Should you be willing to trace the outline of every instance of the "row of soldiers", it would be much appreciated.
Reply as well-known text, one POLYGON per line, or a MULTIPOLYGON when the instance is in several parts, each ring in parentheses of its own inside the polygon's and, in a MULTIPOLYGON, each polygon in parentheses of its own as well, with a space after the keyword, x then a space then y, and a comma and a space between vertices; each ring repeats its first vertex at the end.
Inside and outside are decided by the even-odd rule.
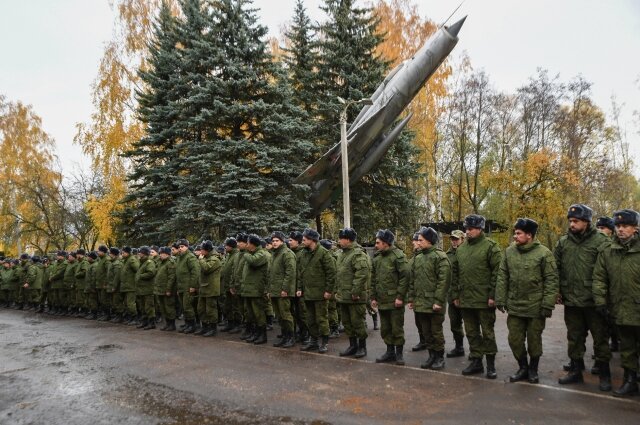
POLYGON ((222 330, 242 334, 241 339, 254 344, 266 344, 270 315, 277 317, 282 332, 274 346, 287 348, 295 345, 295 327, 303 328, 307 335, 300 350, 326 353, 330 334, 330 304, 335 305, 350 345, 340 352, 340 356, 363 357, 367 355, 365 317, 368 308, 379 312, 382 337, 388 349, 375 361, 403 364, 405 305, 412 309, 421 340, 413 350, 429 349, 429 356, 420 367, 437 370, 445 367, 443 323, 448 306, 455 347, 446 357, 464 356, 463 340, 465 333, 470 347, 469 362, 462 375, 485 373, 488 379, 496 379, 495 357, 497 350, 494 329, 496 310, 507 314, 508 342, 519 367, 509 380, 537 383, 544 325, 557 303, 564 305, 570 363, 560 385, 582 382, 586 336, 592 333, 600 390, 611 391, 609 336, 606 317, 612 317, 619 333, 624 381, 614 396, 637 394, 638 355, 640 348, 640 243, 638 239, 638 212, 623 209, 593 225, 591 208, 577 203, 568 209, 569 228, 552 252, 537 240, 538 223, 526 217, 514 223, 514 242, 504 251, 484 233, 485 217, 473 214, 464 218, 465 233, 456 230, 451 236, 451 249, 446 253, 438 248, 439 234, 433 229, 425 226, 413 235, 414 254, 410 260, 395 244, 395 235, 387 229, 377 232, 373 259, 357 242, 357 233, 351 228, 340 229, 337 250, 326 249, 317 231, 310 229, 288 235, 274 231, 269 244, 256 235, 240 234, 225 241, 222 254, 211 241, 205 241, 192 252, 186 239, 179 240, 171 247, 141 247, 135 256, 131 248, 104 248, 86 255, 81 249, 71 256, 59 251, 57 261, 49 266, 36 257, 7 268, 2 276, 3 295, 6 281, 19 281, 18 288, 8 288, 34 307, 43 300, 39 290, 46 281, 50 282, 47 300, 52 314, 87 313, 91 319, 100 311, 102 317, 148 329, 155 329, 157 308, 165 322, 164 330, 175 330, 176 310, 181 309, 185 322, 180 331, 214 337, 222 311, 227 323, 222 330), (611 237, 605 235, 606 229, 616 231, 611 237))

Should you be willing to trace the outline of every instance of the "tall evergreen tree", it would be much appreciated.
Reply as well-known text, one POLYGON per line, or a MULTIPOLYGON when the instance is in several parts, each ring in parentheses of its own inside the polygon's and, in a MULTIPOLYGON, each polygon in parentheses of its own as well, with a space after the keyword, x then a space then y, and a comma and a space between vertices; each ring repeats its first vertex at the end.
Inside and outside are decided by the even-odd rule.
MULTIPOLYGON (((340 140, 339 125, 339 115, 343 106, 337 100, 338 96, 344 99, 356 101, 372 95, 388 70, 388 63, 376 55, 376 49, 385 36, 376 32, 378 22, 370 8, 355 7, 356 0, 325 0, 322 9, 330 18, 318 28, 320 35, 318 43, 320 61, 317 86, 322 97, 319 109, 320 122, 317 142, 324 152, 340 140)), ((351 188, 353 226, 361 233, 372 236, 377 228, 389 228, 410 231, 416 224, 417 200, 411 186, 412 182, 418 175, 418 168, 412 160, 417 153, 411 142, 412 134, 405 131, 378 165, 351 188)), ((349 110, 349 123, 353 120, 361 108, 353 106, 349 110)), ((341 201, 334 205, 337 217, 342 217, 341 201)))
POLYGON ((188 229, 195 234, 206 233, 220 236, 242 230, 264 232, 274 229, 286 229, 303 224, 302 214, 306 213, 305 187, 292 184, 292 180, 304 167, 303 159, 312 146, 303 138, 308 128, 305 112, 292 103, 292 91, 279 64, 274 62, 264 40, 267 29, 257 23, 256 12, 247 0, 221 0, 211 4, 206 10, 209 26, 203 31, 185 40, 185 67, 190 71, 187 79, 191 88, 183 106, 188 113, 185 117, 190 133, 181 147, 181 166, 176 172, 176 180, 183 194, 173 209, 168 224, 172 229, 188 229))

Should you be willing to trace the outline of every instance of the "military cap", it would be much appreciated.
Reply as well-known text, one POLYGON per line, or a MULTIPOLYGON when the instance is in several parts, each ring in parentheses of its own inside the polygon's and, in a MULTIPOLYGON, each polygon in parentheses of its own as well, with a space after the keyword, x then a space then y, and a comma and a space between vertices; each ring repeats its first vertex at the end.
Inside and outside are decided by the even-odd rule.
POLYGON ((486 223, 486 221, 484 217, 480 215, 476 214, 470 214, 465 217, 464 221, 464 225, 465 229, 468 228, 476 228, 484 230, 486 223))
POLYGON ((224 254, 225 252, 225 247, 222 243, 221 245, 218 245, 216 249, 219 254, 224 254))
POLYGON ((262 242, 262 240, 258 235, 254 234, 250 234, 249 236, 248 234, 247 242, 252 245, 258 247, 256 246, 261 246, 262 242))
POLYGON ((184 246, 189 247, 190 245, 188 240, 184 238, 180 238, 182 239, 178 239, 176 243, 179 245, 177 246, 184 246))
POLYGON ((420 233, 418 232, 416 232, 413 234, 412 241, 418 241, 419 239, 419 237, 420 233))
POLYGON ((236 248, 237 246, 237 241, 235 238, 231 237, 230 237, 225 240, 224 245, 228 246, 232 248, 236 248))
POLYGON ((109 250, 109 252, 111 255, 118 256, 120 255, 120 251, 119 248, 115 247, 111 247, 109 250))
POLYGON ((31 257, 31 261, 35 263, 37 263, 41 262, 41 260, 40 256, 34 255, 35 256, 31 257))
POLYGON ((535 236, 539 227, 537 222, 531 219, 527 218, 518 218, 514 225, 514 230, 520 230, 533 236, 535 236))
POLYGON ((450 238, 459 239, 463 239, 465 238, 465 234, 463 231, 459 230, 453 230, 451 233, 450 238))
POLYGON ((173 248, 177 249, 179 248, 179 244, 176 242, 175 242, 170 246, 173 248))
POLYGON ((98 258, 97 252, 95 251, 91 251, 90 253, 89 251, 88 257, 94 259, 94 260, 98 258))
POLYGON ((30 259, 30 258, 29 254, 25 253, 23 253, 22 255, 21 253, 20 259, 22 260, 26 260, 30 259))
POLYGON ((203 242, 201 246, 202 249, 208 252, 212 252, 214 249, 214 245, 212 241, 208 240, 207 240, 203 242))
POLYGON ((267 236, 262 239, 264 240, 266 244, 271 244, 272 242, 272 238, 269 236, 267 236))
POLYGON ((393 245, 393 244, 395 240, 395 236, 390 230, 386 229, 381 229, 376 233, 375 237, 383 242, 387 243, 389 245, 393 245))
POLYGON ((131 253, 133 255, 137 255, 139 253, 139 249, 137 248, 132 248, 131 253))
POLYGON ((159 246, 157 245, 152 245, 151 247, 150 245, 150 250, 153 251, 155 251, 157 254, 159 251, 159 246))
POLYGON ((98 251, 105 253, 109 252, 108 251, 108 250, 107 246, 103 245, 101 245, 98 247, 98 251))
POLYGON ((308 239, 313 240, 317 242, 320 238, 320 234, 315 230, 310 228, 307 228, 303 231, 302 236, 308 239))
POLYGON ((591 222, 593 213, 592 209, 587 206, 583 204, 574 204, 569 207, 567 215, 567 219, 573 218, 589 222, 591 222))
POLYGON ((56 255, 59 257, 65 257, 67 256, 67 252, 63 250, 58 250, 60 251, 57 251, 56 255))
POLYGON ((81 255, 83 256, 86 255, 86 251, 84 249, 80 248, 76 251, 76 256, 81 255))
POLYGON ((622 224, 626 225, 639 226, 639 219, 638 212, 630 209, 624 209, 614 212, 613 216, 614 224, 617 225, 622 225, 622 224))
POLYGON ((146 246, 143 246, 138 249, 138 253, 144 255, 150 255, 150 247, 146 246))
POLYGON ((294 240, 295 240, 299 243, 301 243, 303 238, 303 236, 301 232, 297 231, 291 231, 289 235, 289 239, 294 240))
POLYGON ((286 237, 283 231, 274 231, 271 235, 272 240, 274 238, 278 239, 283 242, 287 241, 286 240, 286 237))
POLYGON ((248 242, 248 239, 249 235, 245 233, 238 233, 236 237, 237 242, 244 242, 244 243, 248 242))
POLYGON ((164 254, 171 255, 171 248, 166 246, 160 247, 158 253, 160 254, 164 254))
POLYGON ((438 239, 438 235, 436 231, 433 228, 429 227, 422 227, 419 231, 419 233, 424 239, 428 241, 433 245, 437 244, 438 239))
POLYGON ((325 239, 323 239, 319 241, 320 245, 324 247, 325 249, 330 250, 332 249, 333 243, 331 240, 325 239))
POLYGON ((122 248, 122 252, 125 253, 131 254, 133 251, 133 250, 130 246, 126 246, 122 248))
POLYGON ((339 239, 346 239, 351 241, 355 241, 357 237, 357 235, 356 231, 352 228, 344 228, 339 231, 339 236, 338 234, 339 239))
POLYGON ((614 221, 612 218, 608 217, 599 217, 596 222, 596 227, 604 227, 608 228, 613 231, 615 230, 615 226, 614 221))

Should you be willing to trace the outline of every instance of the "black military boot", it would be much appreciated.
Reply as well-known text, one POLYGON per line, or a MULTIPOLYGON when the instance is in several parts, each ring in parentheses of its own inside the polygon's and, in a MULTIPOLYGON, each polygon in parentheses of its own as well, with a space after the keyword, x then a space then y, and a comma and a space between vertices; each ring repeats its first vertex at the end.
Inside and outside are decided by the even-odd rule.
POLYGON ((155 317, 151 318, 148 318, 147 321, 147 325, 142 329, 147 330, 156 329, 156 322, 155 317))
POLYGON ((464 346, 463 342, 463 338, 459 337, 455 337, 455 347, 446 354, 447 358, 463 357, 465 354, 464 346))
POLYGON ((203 335, 209 331, 209 324, 207 323, 202 323, 202 325, 195 333, 194 331, 194 335, 203 335))
POLYGON ((136 328, 141 329, 145 328, 148 324, 148 320, 145 316, 145 318, 143 318, 141 322, 136 326, 136 328))
POLYGON ((398 365, 404 366, 405 362, 403 356, 403 345, 399 345, 395 346, 395 358, 396 356, 395 364, 398 365))
POLYGON ((253 326, 254 325, 248 324, 247 323, 243 331, 240 336, 240 339, 245 341, 250 338, 253 334, 254 333, 253 326))
POLYGON ((358 342, 356 337, 349 337, 349 341, 350 345, 344 350, 339 352, 339 356, 343 357, 346 356, 350 356, 355 355, 358 349, 358 342))
POLYGON ((565 371, 569 371, 573 369, 575 363, 578 363, 578 365, 580 368, 580 370, 585 370, 584 360, 576 360, 570 359, 570 362, 567 364, 563 365, 563 370, 565 371))
POLYGON ((462 371, 462 375, 470 375, 482 373, 484 372, 484 368, 482 360, 482 358, 472 358, 469 365, 464 369, 462 371))
POLYGON ((373 330, 377 330, 379 329, 378 324, 378 315, 379 314, 376 313, 372 314, 373 326, 374 324, 373 330))
POLYGON ((361 358, 366 356, 367 352, 366 339, 356 339, 357 349, 354 355, 355 358, 361 358))
MULTIPOLYGON (((510 382, 516 382, 525 380, 529 378, 529 366, 526 353, 518 361, 519 368, 515 374, 510 376, 509 379, 510 382)), ((532 360, 533 363, 533 357, 532 360)))
POLYGON ((596 375, 596 376, 600 374, 600 362, 596 360, 596 361, 590 370, 590 372, 592 375, 596 375))
POLYGON ((329 336, 327 335, 322 335, 321 338, 320 343, 318 349, 318 353, 322 353, 323 354, 328 352, 328 346, 329 336))
POLYGON ((302 351, 314 351, 318 350, 319 347, 318 342, 318 338, 316 337, 311 336, 307 344, 303 345, 300 349, 302 351))
POLYGON ((440 350, 442 351, 437 351, 435 354, 435 359, 430 368, 430 369, 435 370, 440 370, 444 369, 445 365, 444 350, 440 350))
POLYGON ((426 369, 430 369, 436 358, 436 354, 435 350, 429 350, 429 355, 426 361, 420 365, 421 368, 426 369))
POLYGON ((602 391, 612 391, 610 366, 609 362, 600 362, 599 385, 599 389, 602 391))
POLYGON ((331 339, 336 338, 337 338, 340 336, 340 332, 338 330, 338 325, 334 325, 330 327, 330 332, 329 336, 331 339))
POLYGON ((255 325, 253 325, 252 330, 252 334, 244 341, 248 343, 252 343, 254 342, 259 338, 260 334, 260 328, 255 325))
POLYGON ((282 347, 282 346, 285 342, 287 338, 287 332, 283 331, 282 331, 280 336, 277 336, 278 339, 277 339, 275 343, 272 344, 274 348, 275 347, 282 347))
POLYGON ((421 335, 419 342, 414 346, 411 349, 413 352, 422 351, 426 350, 427 348, 426 342, 425 342, 423 337, 421 335))
POLYGON ((377 363, 381 363, 394 362, 396 359, 395 346, 393 345, 387 345, 387 349, 385 353, 380 357, 376 358, 375 362, 377 363))
POLYGON ((167 328, 166 331, 176 331, 175 319, 171 319, 167 328))
POLYGON ((234 327, 227 332, 230 334, 237 334, 243 332, 243 327, 242 322, 238 321, 239 322, 234 322, 234 327))
POLYGON ((230 320, 228 320, 225 326, 223 326, 220 330, 220 332, 228 332, 232 330, 236 325, 234 321, 230 320))
POLYGON ((189 319, 191 320, 186 320, 186 322, 187 326, 184 328, 182 332, 185 334, 191 334, 195 332, 196 330, 196 326, 195 319, 189 319))
POLYGON ((637 381, 637 372, 625 368, 623 385, 618 389, 613 391, 613 396, 620 397, 636 395, 639 393, 639 389, 637 381))
POLYGON ((559 384, 564 384, 562 385, 569 384, 580 383, 584 382, 583 376, 581 371, 584 370, 584 360, 579 360, 577 361, 573 361, 572 368, 568 371, 567 375, 563 377, 558 380, 559 384))
POLYGON ((258 329, 257 338, 252 342, 256 345, 259 345, 267 343, 267 326, 263 326, 258 329))
POLYGON ((530 360, 528 375, 528 382, 536 384, 539 383, 538 367, 539 363, 539 357, 532 357, 530 360))
POLYGON ((487 365, 486 372, 486 377, 489 379, 496 379, 497 377, 497 373, 495 367, 495 355, 486 355, 486 361, 487 365))
POLYGON ((269 315, 269 316, 266 317, 266 330, 270 330, 269 331, 273 330, 273 322, 274 316, 269 315))
POLYGON ((209 328, 208 332, 202 335, 204 337, 212 337, 216 336, 218 332, 218 328, 216 323, 211 323, 213 324, 209 324, 209 328))
POLYGON ((286 331, 284 335, 284 341, 281 347, 284 348, 290 348, 294 346, 295 344, 295 339, 294 335, 292 331, 286 331))

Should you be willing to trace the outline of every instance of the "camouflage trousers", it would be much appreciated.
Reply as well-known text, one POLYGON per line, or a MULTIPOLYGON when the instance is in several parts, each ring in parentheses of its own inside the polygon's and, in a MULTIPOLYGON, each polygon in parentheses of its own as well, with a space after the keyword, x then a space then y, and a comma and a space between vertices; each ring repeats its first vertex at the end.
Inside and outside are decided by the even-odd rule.
POLYGON ((330 331, 329 329, 328 314, 328 304, 327 300, 312 300, 314 301, 305 300, 306 314, 306 323, 308 327, 310 335, 314 337, 324 336, 328 336, 330 331))
POLYGON ((176 306, 175 297, 173 296, 158 295, 156 298, 156 303, 159 307, 160 312, 163 319, 168 320, 176 320, 176 306))
POLYGON ((464 324, 464 328, 466 333, 470 348, 470 359, 479 359, 487 355, 495 355, 497 352, 497 346, 495 336, 494 328, 496 317, 495 308, 463 308, 462 311, 464 324))
POLYGON ((209 297, 199 296, 198 299, 197 309, 199 318, 203 323, 210 324, 217 324, 219 319, 218 314, 218 297, 212 296, 209 297))
POLYGON ((620 336, 620 354, 622 367, 632 371, 639 372, 640 340, 640 326, 634 326, 618 325, 620 336))
POLYGON ((450 325, 451 331, 454 337, 454 341, 462 341, 464 337, 463 322, 462 312, 461 308, 457 307, 452 303, 449 303, 448 314, 450 325))
POLYGON ((427 349, 434 351, 443 351, 444 349, 445 341, 443 329, 443 325, 445 317, 444 313, 428 313, 416 312, 416 318, 424 336, 427 349))
POLYGON ((246 320, 247 324, 254 324, 259 327, 266 326, 265 301, 265 297, 243 297, 245 307, 246 315, 246 320))
POLYGON ((379 309, 378 311, 380 319, 380 333, 382 338, 386 345, 400 346, 405 344, 404 331, 404 321, 405 307, 400 308, 384 309, 379 309))
POLYGON ((516 360, 519 360, 527 356, 527 351, 530 358, 539 358, 543 354, 542 339, 542 334, 545 327, 546 321, 544 317, 533 318, 521 317, 509 314, 507 318, 508 336, 509 345, 516 360))
POLYGON ((365 326, 366 304, 362 303, 340 303, 339 305, 345 333, 348 337, 355 337, 361 339, 366 339, 368 335, 365 326))
POLYGON ((291 313, 291 298, 287 297, 277 297, 272 299, 274 309, 275 317, 277 317, 278 321, 283 332, 293 332, 293 317, 291 313))
POLYGON ((593 338, 593 344, 596 361, 609 362, 611 358, 611 353, 609 345, 608 326, 605 318, 595 310, 595 307, 580 307, 564 306, 564 318, 567 329, 568 351, 569 358, 575 360, 582 360, 586 349, 586 339, 589 331, 593 338))

